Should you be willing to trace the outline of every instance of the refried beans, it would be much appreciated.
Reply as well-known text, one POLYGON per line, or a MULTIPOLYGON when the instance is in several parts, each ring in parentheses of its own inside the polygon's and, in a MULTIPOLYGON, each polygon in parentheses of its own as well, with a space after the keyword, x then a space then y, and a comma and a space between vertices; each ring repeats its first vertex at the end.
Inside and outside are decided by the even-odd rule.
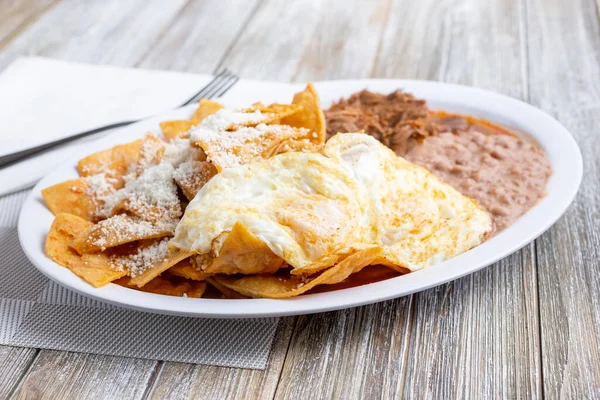
POLYGON ((474 199, 492 216, 497 233, 507 227, 539 201, 546 193, 545 188, 552 169, 546 154, 538 147, 490 123, 463 116, 429 111, 425 102, 400 91, 387 95, 362 91, 338 102, 325 112, 328 136, 341 132, 355 132, 362 131, 373 136, 409 161, 424 167, 465 195, 474 199))

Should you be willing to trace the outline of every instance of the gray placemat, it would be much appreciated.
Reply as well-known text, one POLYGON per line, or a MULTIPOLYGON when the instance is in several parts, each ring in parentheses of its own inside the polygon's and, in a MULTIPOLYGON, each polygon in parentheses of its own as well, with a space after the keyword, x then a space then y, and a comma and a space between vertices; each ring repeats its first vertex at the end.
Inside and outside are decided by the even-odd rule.
POLYGON ((20 247, 16 229, 19 211, 29 191, 22 191, 0 198, 0 344, 152 359, 245 368, 265 369, 278 323, 278 319, 206 319, 169 316, 133 311, 91 299, 68 290, 44 277, 27 259, 20 247))

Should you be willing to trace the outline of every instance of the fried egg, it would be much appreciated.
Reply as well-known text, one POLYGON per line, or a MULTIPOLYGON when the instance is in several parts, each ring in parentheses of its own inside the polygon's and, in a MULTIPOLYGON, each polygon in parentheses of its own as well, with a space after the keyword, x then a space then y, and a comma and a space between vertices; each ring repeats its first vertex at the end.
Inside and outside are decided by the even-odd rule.
MULTIPOLYGON (((281 154, 264 161, 225 169, 209 181, 189 204, 170 245, 198 254, 209 254, 218 258, 227 236, 237 224, 242 224, 249 236, 258 238, 277 256, 294 269, 295 273, 312 273, 335 264, 340 258, 357 250, 370 247, 376 241, 373 216, 369 200, 363 193, 359 183, 344 165, 320 154, 295 152, 281 154)), ((231 273, 225 269, 214 272, 231 273)))
POLYGON ((207 257, 205 269, 211 273, 271 273, 285 265, 291 266, 293 275, 310 275, 335 265, 350 255, 375 249, 380 256, 372 260, 403 272, 418 270, 458 255, 483 242, 492 231, 492 221, 488 214, 473 201, 438 179, 428 171, 399 157, 375 139, 365 134, 338 134, 327 142, 322 153, 285 153, 264 161, 225 169, 209 181, 189 204, 171 242, 171 246, 207 257))
POLYGON ((358 133, 354 134, 339 134, 330 138, 322 152, 349 172, 368 197, 374 217, 377 244, 382 247, 384 258, 381 262, 387 265, 415 271, 458 255, 482 243, 492 233, 492 222, 490 216, 473 200, 461 194, 450 186, 441 181, 428 171, 397 156, 391 150, 369 135, 358 133))

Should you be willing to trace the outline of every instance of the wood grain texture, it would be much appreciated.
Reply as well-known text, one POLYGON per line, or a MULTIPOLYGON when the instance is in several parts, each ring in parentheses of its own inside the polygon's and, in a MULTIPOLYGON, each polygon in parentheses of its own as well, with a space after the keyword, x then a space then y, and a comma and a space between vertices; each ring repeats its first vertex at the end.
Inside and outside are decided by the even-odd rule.
POLYGON ((365 2, 356 0, 343 2, 332 0, 321 1, 303 0, 288 2, 270 0, 262 3, 223 62, 225 66, 247 78, 286 81, 298 81, 350 77, 366 77, 372 67, 373 59, 376 53, 381 31, 385 25, 388 0, 381 0, 365 2))
POLYGON ((49 8, 46 2, 0 0, 0 70, 19 55, 40 55, 75 61, 202 72, 225 66, 247 78, 290 81, 363 77, 413 78, 443 80, 483 87, 526 100, 552 113, 573 132, 584 154, 585 176, 579 195, 567 214, 545 235, 519 252, 471 276, 410 297, 351 310, 285 319, 277 335, 267 370, 263 371, 151 361, 51 351, 38 351, 0 346, 0 399, 14 392, 16 398, 377 398, 419 397, 428 398, 591 398, 600 397, 600 227, 600 163, 600 138, 596 130, 600 123, 600 53, 598 7, 593 0, 456 0, 300 1, 258 0, 234 4, 217 0, 135 1, 61 1, 49 8))
MULTIPOLYGON (((146 57, 153 59, 167 48, 161 40, 155 49, 155 41, 160 37, 171 38, 171 28, 178 25, 180 19, 187 15, 182 9, 187 4, 185 0, 171 2, 153 1, 63 2, 51 9, 34 24, 26 29, 0 52, 0 70, 19 55, 37 55, 53 57, 65 60, 133 66, 146 57)), ((24 377, 18 393, 24 398, 37 397, 42 393, 57 397, 78 395, 111 398, 125 396, 141 396, 146 389, 148 380, 157 366, 157 362, 143 362, 133 359, 51 351, 41 351, 34 368, 24 377), (91 379, 81 379, 80 373, 86 369, 92 369, 95 363, 106 368, 91 379), (120 370, 136 370, 137 375, 119 374, 120 370), (111 389, 112 384, 118 387, 111 389)), ((29 353, 7 347, 7 357, 0 359, 1 390, 8 390, 17 385, 31 358, 29 353), (9 373, 3 372, 15 368, 9 373)), ((227 45, 227 38, 222 36, 218 45, 227 45)), ((209 10, 208 17, 214 16, 216 10, 209 10)), ((163 56, 169 60, 170 53, 163 56)), ((171 42, 171 46, 177 47, 176 43, 171 42)))
MULTIPOLYGON (((342 35, 357 35, 349 29, 348 10, 360 2, 348 3, 333 2, 319 3, 310 1, 285 3, 272 1, 261 4, 246 28, 241 33, 239 39, 223 60, 222 65, 248 78, 269 79, 275 74, 282 80, 289 81, 298 76, 312 76, 316 79, 331 78, 330 66, 343 60, 349 67, 356 57, 356 48, 343 46, 342 35), (306 43, 307 44, 290 52, 290 43, 306 43), (314 31, 304 30, 308 26, 314 27, 314 31), (323 40, 324 35, 333 36, 323 40), (344 11, 344 18, 338 14, 344 11), (260 43, 269 43, 265 47, 260 43)), ((166 363, 152 393, 155 398, 273 398, 290 339, 293 317, 278 332, 277 344, 273 348, 268 369, 264 371, 238 370, 229 368, 166 363)), ((361 51, 371 55, 344 71, 351 76, 361 68, 365 77, 373 66, 369 60, 374 57, 382 29, 387 1, 365 3, 364 12, 354 22, 363 37, 361 51)), ((297 357, 309 356, 300 350, 295 353, 297 357)), ((298 392, 299 387, 287 387, 298 392)), ((319 346, 328 346, 324 340, 319 346)), ((317 348, 304 348, 305 352, 317 348)), ((307 369, 311 369, 311 364, 306 364, 307 369)))
POLYGON ((276 399, 338 398, 342 399, 381 398, 396 398, 402 391, 403 382, 401 378, 405 374, 407 350, 404 339, 410 327, 410 296, 399 299, 363 307, 334 312, 299 317, 285 362, 276 395, 276 399))
MULTIPOLYGON (((538 311, 534 246, 527 247, 494 265, 474 274, 443 286, 414 295, 414 319, 410 335, 404 390, 397 395, 433 398, 489 398, 494 397, 513 398, 518 397, 537 398, 541 396, 541 369, 539 361, 538 311)), ((424 10, 421 3, 414 12, 407 10, 404 1, 391 17, 399 18, 407 13, 413 18, 420 18, 413 26, 423 26, 420 38, 415 31, 407 32, 403 24, 389 25, 391 30, 398 26, 399 31, 385 32, 388 38, 403 38, 405 33, 410 35, 406 40, 398 39, 394 46, 383 45, 378 68, 384 76, 415 77, 407 74, 417 73, 418 78, 440 79, 449 82, 478 86, 525 99, 527 84, 523 72, 528 64, 522 43, 523 35, 519 2, 502 0, 486 1, 449 1, 431 3, 431 10, 424 10), (396 54, 396 48, 409 48, 417 42, 421 47, 420 58, 407 58, 408 66, 396 54), (419 71, 423 64, 429 65, 430 77, 419 71), (397 60, 395 66, 380 64, 387 59, 397 60), (440 16, 440 20, 426 22, 430 15, 440 16)))
POLYGON ((256 370, 177 363, 165 363, 151 391, 151 398, 158 399, 272 399, 275 392, 290 339, 294 324, 294 318, 281 318, 266 370, 256 370))
POLYGON ((537 240, 537 254, 539 266, 539 290, 543 361, 544 392, 548 398, 600 398, 600 228, 600 164, 597 159, 600 152, 600 136, 597 129, 600 124, 600 51, 598 13, 597 6, 592 0, 573 1, 568 8, 560 1, 527 1, 528 47, 531 59, 538 61, 529 65, 531 102, 556 116, 574 135, 581 149, 584 163, 584 174, 581 187, 573 205, 551 230, 537 240))
MULTIPOLYGON (((162 33, 184 5, 186 0, 172 2, 120 1, 64 1, 47 10, 35 23, 25 29, 0 51, 0 70, 20 55, 39 55, 74 61, 117 64, 123 66, 133 66, 162 33)), ((23 379, 19 392, 24 397, 37 396, 41 393, 58 394, 93 394, 98 396, 125 393, 143 393, 147 383, 130 375, 120 375, 119 370, 135 370, 139 377, 151 375, 157 363, 116 357, 111 358, 81 354, 50 351, 41 351, 35 366, 23 379), (99 374, 97 380, 78 381, 81 368, 93 369, 94 364, 106 366, 102 376, 112 377, 104 381, 99 374), (109 387, 114 384, 134 384, 138 385, 121 392, 109 387)), ((15 349, 11 356, 0 360, 0 370, 3 376, 2 388, 14 387, 27 368, 31 358, 30 354, 15 349), (11 373, 3 372, 11 369, 11 373)), ((31 7, 30 13, 36 13, 35 8, 31 7)), ((0 23, 5 14, 0 12, 0 23)))
MULTIPOLYGON (((524 250, 477 274, 415 296, 361 309, 300 318, 292 340, 277 393, 277 398, 372 398, 425 397, 430 398, 477 397, 538 397, 541 386, 534 254, 532 245, 524 250), (386 335, 387 341, 373 345, 368 339, 378 337, 376 332, 386 335), (375 322, 380 318, 390 325, 378 326, 375 322), (393 310, 391 318, 386 306, 393 310)), ((523 60, 518 3, 473 1, 467 2, 394 2, 389 12, 389 18, 372 75, 376 77, 429 78, 479 85, 524 98, 526 83, 522 81, 523 60), (479 42, 470 38, 485 31, 488 36, 479 42), (410 19, 411 25, 399 23, 410 19), (469 18, 475 14, 476 24, 469 18)))
POLYGON ((48 399, 77 398, 111 399, 120 398, 134 399, 141 398, 147 385, 158 362, 149 360, 132 359, 117 357, 46 350, 41 350, 27 375, 14 393, 14 399, 48 399))
POLYGON ((144 1, 140 0, 123 1, 117 0, 107 1, 63 1, 50 9, 12 41, 6 45, 0 55, 0 70, 19 56, 34 55, 58 58, 63 60, 124 66, 132 66, 146 54, 148 50, 168 27, 181 8, 185 5, 186 0, 163 1, 159 0, 144 1))
POLYGON ((418 3, 401 0, 393 0, 388 12, 388 19, 370 77, 440 80, 445 69, 445 64, 450 48, 450 42, 452 35, 450 28, 450 19, 455 6, 454 2, 446 0, 438 1, 428 0, 418 3))
POLYGON ((6 346, 0 346, 0 399, 8 398, 10 394, 14 391, 20 378, 26 371, 38 352, 39 351, 35 349, 6 346))
POLYGON ((42 1, 38 0, 2 0, 0 3, 0 50, 14 38, 18 36, 21 31, 33 23, 50 7, 58 1, 46 0, 42 1))
POLYGON ((539 398, 541 381, 539 361, 539 342, 537 336, 537 311, 533 251, 533 247, 529 245, 526 249, 466 278, 414 295, 415 313, 408 347, 410 351, 403 395, 417 394, 422 398, 539 398))
POLYGON ((229 49, 229 45, 237 38, 259 4, 259 0, 236 0, 232 1, 212 0, 191 0, 180 12, 157 42, 138 65, 139 67, 193 72, 198 73, 210 73, 219 65, 229 49))
MULTIPOLYGON (((382 33, 388 20, 388 11, 392 0, 382 0, 366 2, 365 1, 321 1, 317 22, 310 34, 310 39, 303 48, 298 51, 301 56, 290 80, 300 82, 329 79, 368 78, 373 67, 381 38, 382 33)), ((299 41, 304 38, 300 36, 299 41)))

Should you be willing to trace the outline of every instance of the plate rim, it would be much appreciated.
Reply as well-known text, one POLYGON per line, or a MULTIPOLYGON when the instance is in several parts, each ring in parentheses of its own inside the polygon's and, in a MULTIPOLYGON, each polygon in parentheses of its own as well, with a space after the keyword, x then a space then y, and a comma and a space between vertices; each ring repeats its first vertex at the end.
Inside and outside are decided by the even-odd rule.
MULTIPOLYGON (((118 306, 146 312, 205 318, 241 318, 274 317, 316 313, 361 306, 404 296, 452 281, 486 267, 527 245, 548 229, 562 216, 577 194, 583 174, 583 164, 580 150, 574 138, 562 124, 549 114, 523 101, 501 94, 476 87, 426 80, 384 79, 352 79, 314 82, 321 99, 328 88, 346 88, 336 92, 335 98, 355 92, 357 88, 385 91, 403 89, 425 99, 428 103, 458 105, 499 117, 491 121, 502 123, 511 117, 528 116, 519 122, 526 125, 532 121, 540 123, 553 138, 561 138, 555 144, 542 140, 532 130, 524 130, 533 136, 548 150, 544 144, 560 147, 566 155, 570 181, 566 181, 566 188, 559 193, 550 193, 511 226, 480 246, 458 256, 420 271, 374 283, 356 287, 280 300, 272 299, 196 299, 168 296, 141 292, 111 284, 101 288, 95 288, 82 280, 66 268, 60 266, 46 256, 42 246, 37 248, 30 237, 35 219, 31 212, 41 207, 51 216, 50 212, 40 201, 40 190, 64 169, 73 167, 82 154, 73 154, 38 182, 25 200, 19 216, 18 227, 19 242, 26 256, 39 271, 56 283, 85 296, 118 306), (537 211, 541 207, 548 210, 547 218, 541 222, 537 211), (525 221, 535 221, 534 228, 524 229, 525 221), (426 96, 436 90, 434 101, 426 96), (549 200, 556 200, 558 204, 549 205, 549 200), (481 100, 474 104, 475 97, 481 100), (510 234, 517 239, 508 239, 510 234)), ((119 129, 106 136, 90 142, 90 146, 111 142, 116 145, 121 134, 136 131, 132 136, 141 137, 144 133, 142 126, 188 114, 193 106, 184 109, 168 112, 119 129)), ((289 92, 290 96, 299 85, 264 81, 241 80, 238 84, 261 85, 267 92, 269 85, 289 92)), ((566 170, 557 171, 553 162, 554 174, 550 181, 564 177, 566 170)), ((235 87, 221 99, 235 99, 235 87)))

